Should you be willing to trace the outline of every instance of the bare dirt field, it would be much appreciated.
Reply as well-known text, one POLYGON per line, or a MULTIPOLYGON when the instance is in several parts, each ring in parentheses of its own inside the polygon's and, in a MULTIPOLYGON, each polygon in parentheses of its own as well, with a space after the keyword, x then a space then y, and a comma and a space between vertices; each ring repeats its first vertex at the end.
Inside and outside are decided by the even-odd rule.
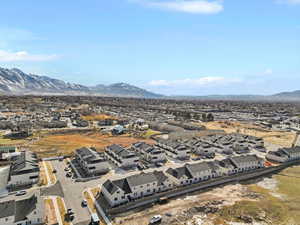
POLYGON ((231 185, 225 186, 221 188, 217 188, 207 192, 201 193, 196 193, 193 195, 188 196, 172 200, 166 204, 162 205, 155 205, 142 211, 130 212, 123 216, 115 218, 115 224, 132 225, 148 225, 151 217, 158 214, 163 216, 163 224, 168 225, 197 224, 192 222, 195 220, 200 220, 199 216, 203 216, 209 221, 212 219, 205 215, 205 210, 206 212, 213 211, 221 207, 233 205, 235 202, 247 199, 247 200, 251 201, 252 200, 248 197, 251 193, 246 186, 245 186, 239 184, 235 185, 231 185))
POLYGON ((256 125, 251 124, 247 123, 233 122, 214 121, 216 122, 201 123, 201 125, 203 125, 208 129, 215 129, 219 130, 219 129, 223 130, 227 133, 239 133, 263 138, 266 142, 273 144, 279 145, 283 147, 291 147, 292 144, 295 138, 296 134, 289 132, 272 131, 264 129, 256 125))
POLYGON ((82 116, 81 115, 82 119, 90 121, 99 121, 107 119, 111 119, 116 120, 116 118, 112 116, 104 114, 91 114, 93 115, 82 116))
POLYGON ((99 132, 95 131, 84 132, 77 133, 65 134, 46 135, 42 137, 37 141, 30 145, 30 149, 35 152, 41 157, 46 157, 62 155, 69 155, 73 153, 75 149, 82 147, 94 147, 101 152, 106 146, 114 144, 119 144, 126 147, 136 142, 143 141, 153 145, 154 141, 150 139, 144 139, 136 138, 126 135, 114 136, 103 134, 99 132))

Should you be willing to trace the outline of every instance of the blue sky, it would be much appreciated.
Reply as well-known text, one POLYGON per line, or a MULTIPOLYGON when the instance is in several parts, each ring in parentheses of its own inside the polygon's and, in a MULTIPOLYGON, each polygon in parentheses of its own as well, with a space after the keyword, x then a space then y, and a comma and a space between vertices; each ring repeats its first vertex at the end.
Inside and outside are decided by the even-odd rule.
POLYGON ((270 94, 278 92, 300 89, 300 0, 253 0, 249 1, 235 0, 87 0, 42 1, 29 0, 11 0, 1 2, 0 27, 0 67, 18 67, 26 72, 35 73, 86 85, 107 84, 118 82, 127 82, 157 92, 169 95, 245 94, 270 94))

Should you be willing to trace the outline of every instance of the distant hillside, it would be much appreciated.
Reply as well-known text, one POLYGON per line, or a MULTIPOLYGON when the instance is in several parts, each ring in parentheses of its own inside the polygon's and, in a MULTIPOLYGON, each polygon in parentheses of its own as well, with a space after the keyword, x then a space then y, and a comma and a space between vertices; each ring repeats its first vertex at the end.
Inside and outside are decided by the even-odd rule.
POLYGON ((281 98, 299 98, 300 100, 300 90, 295 90, 297 91, 287 92, 283 92, 273 95, 273 96, 281 98))
POLYGON ((153 98, 162 97, 162 95, 156 94, 129 84, 123 83, 118 83, 110 85, 98 85, 94 87, 89 87, 78 84, 74 84, 55 79, 45 76, 40 76, 32 74, 27 74, 20 70, 15 68, 13 69, 6 69, 0 67, 0 94, 40 94, 47 95, 45 94, 54 95, 92 95, 111 96, 128 97, 132 97, 153 98))
POLYGON ((98 85, 94 87, 91 87, 91 91, 92 90, 95 92, 105 94, 107 95, 122 96, 143 97, 146 98, 155 98, 162 97, 162 95, 157 94, 150 92, 146 90, 129 84, 123 83, 114 83, 116 84, 106 85, 108 86, 102 85, 98 85))

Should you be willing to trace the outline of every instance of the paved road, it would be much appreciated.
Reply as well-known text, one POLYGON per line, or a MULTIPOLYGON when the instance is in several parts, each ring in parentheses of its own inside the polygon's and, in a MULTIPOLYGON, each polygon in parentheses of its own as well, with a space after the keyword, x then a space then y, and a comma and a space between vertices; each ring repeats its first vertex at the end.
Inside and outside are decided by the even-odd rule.
POLYGON ((65 162, 56 161, 52 161, 52 165, 57 171, 56 175, 58 180, 61 182, 62 187, 64 194, 64 198, 66 205, 67 208, 71 208, 75 214, 75 219, 72 221, 74 225, 79 223, 82 224, 88 224, 90 220, 90 216, 89 212, 87 208, 83 208, 81 207, 81 203, 83 199, 83 195, 82 194, 83 190, 89 187, 95 187, 98 185, 98 181, 96 180, 91 181, 83 183, 79 182, 75 183, 71 178, 67 178, 65 175, 66 172, 64 170, 65 166, 65 162))

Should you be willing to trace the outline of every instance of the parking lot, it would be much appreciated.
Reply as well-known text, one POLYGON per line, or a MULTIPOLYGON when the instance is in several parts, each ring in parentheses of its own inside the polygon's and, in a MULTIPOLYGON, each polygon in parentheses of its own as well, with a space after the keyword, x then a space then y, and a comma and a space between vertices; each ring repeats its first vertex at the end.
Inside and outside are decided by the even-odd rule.
POLYGON ((95 187, 99 184, 97 180, 93 180, 88 182, 80 183, 82 182, 76 182, 71 178, 66 176, 66 171, 63 170, 67 167, 66 166, 65 162, 61 161, 52 161, 53 168, 57 170, 56 175, 57 179, 60 181, 63 191, 64 195, 64 199, 67 209, 71 209, 74 213, 74 220, 71 222, 75 225, 79 224, 82 225, 89 224, 90 220, 90 214, 87 208, 82 208, 81 203, 83 199, 83 191, 87 188, 91 187, 95 187))

